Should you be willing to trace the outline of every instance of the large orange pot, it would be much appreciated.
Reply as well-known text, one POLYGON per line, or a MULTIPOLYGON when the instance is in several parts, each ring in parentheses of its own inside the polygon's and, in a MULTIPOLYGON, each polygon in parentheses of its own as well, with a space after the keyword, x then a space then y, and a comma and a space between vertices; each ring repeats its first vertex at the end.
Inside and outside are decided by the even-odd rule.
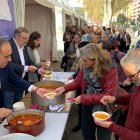
POLYGON ((29 134, 34 136, 38 135, 44 130, 45 126, 45 113, 39 110, 35 109, 26 109, 18 111, 17 111, 13 113, 13 115, 8 116, 7 120, 8 124, 9 125, 5 125, 3 126, 9 130, 9 133, 24 133, 29 134), (34 124, 30 125, 12 125, 10 124, 10 120, 14 119, 14 117, 21 115, 26 115, 28 114, 32 114, 41 116, 43 118, 40 121, 34 124))

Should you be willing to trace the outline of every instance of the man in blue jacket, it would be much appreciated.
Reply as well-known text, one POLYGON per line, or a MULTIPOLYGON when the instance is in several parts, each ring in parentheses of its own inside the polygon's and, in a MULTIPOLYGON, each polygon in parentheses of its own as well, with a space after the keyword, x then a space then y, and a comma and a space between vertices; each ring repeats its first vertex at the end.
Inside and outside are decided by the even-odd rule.
POLYGON ((45 89, 36 87, 33 85, 32 85, 28 82, 24 80, 15 74, 11 68, 9 67, 8 62, 12 61, 11 60, 11 57, 12 51, 11 47, 8 41, 4 39, 0 39, 0 107, 4 107, 5 106, 4 103, 5 93, 4 95, 5 90, 8 85, 8 83, 11 83, 22 89, 27 90, 30 92, 34 92, 35 93, 39 96, 44 99, 47 99, 44 96, 44 94, 48 91, 45 89))

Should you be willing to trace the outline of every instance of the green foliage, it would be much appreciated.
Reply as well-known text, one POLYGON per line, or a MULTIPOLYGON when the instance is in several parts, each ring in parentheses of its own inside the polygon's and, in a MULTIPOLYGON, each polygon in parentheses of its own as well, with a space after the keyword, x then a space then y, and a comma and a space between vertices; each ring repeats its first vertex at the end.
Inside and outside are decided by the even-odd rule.
POLYGON ((123 26, 124 25, 126 21, 126 16, 125 18, 124 14, 119 14, 117 18, 117 22, 121 25, 123 26))
POLYGON ((140 15, 139 13, 137 20, 139 23, 140 25, 140 15))
POLYGON ((131 20, 133 21, 130 21, 130 25, 135 25, 135 20, 131 20))
POLYGON ((88 14, 88 16, 89 18, 94 20, 95 21, 102 22, 104 15, 105 15, 104 10, 105 2, 106 4, 110 1, 112 4, 112 8, 111 6, 113 13, 113 15, 117 13, 119 11, 123 9, 124 11, 128 9, 128 4, 133 0, 83 0, 84 9, 88 14))

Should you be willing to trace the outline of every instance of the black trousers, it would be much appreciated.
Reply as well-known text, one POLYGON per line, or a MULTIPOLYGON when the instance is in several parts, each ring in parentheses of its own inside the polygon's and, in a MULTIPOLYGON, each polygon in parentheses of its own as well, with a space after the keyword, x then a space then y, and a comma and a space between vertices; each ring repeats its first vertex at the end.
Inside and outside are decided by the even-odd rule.
POLYGON ((112 134, 111 130, 101 127, 96 125, 93 119, 92 114, 92 106, 83 106, 82 119, 82 129, 84 140, 96 140, 95 132, 97 128, 97 136, 98 140, 111 140, 111 134, 112 134))

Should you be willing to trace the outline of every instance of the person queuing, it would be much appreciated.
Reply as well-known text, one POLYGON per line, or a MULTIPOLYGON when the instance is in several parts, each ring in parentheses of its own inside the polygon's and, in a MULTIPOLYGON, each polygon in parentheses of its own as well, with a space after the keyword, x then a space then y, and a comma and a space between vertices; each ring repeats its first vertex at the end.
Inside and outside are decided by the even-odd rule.
MULTIPOLYGON (((16 75, 13 71, 9 65, 10 60, 11 62, 11 57, 12 51, 11 47, 8 41, 4 39, 1 39, 0 37, 0 86, 1 84, 0 91, 0 108, 3 107, 5 107, 6 98, 7 98, 5 94, 5 90, 6 91, 9 84, 9 83, 13 85, 14 86, 15 86, 24 90, 28 90, 29 92, 33 92, 37 94, 39 96, 44 99, 47 99, 44 96, 44 95, 47 91, 46 89, 35 87, 37 86, 32 85, 28 82, 16 75)), ((8 110, 7 111, 5 110, 4 112, 7 112, 8 110)))
POLYGON ((130 35, 126 32, 124 27, 120 27, 118 28, 119 34, 117 37, 117 42, 119 51, 126 53, 127 53, 127 52, 129 49, 131 43, 131 39, 130 35))
POLYGON ((136 86, 133 92, 134 93, 123 95, 122 97, 121 95, 115 96, 104 96, 101 100, 101 101, 103 104, 112 103, 116 102, 116 103, 129 106, 128 110, 128 114, 126 119, 125 126, 120 126, 115 123, 111 121, 104 121, 102 122, 95 120, 95 123, 100 126, 106 128, 108 128, 117 135, 123 140, 139 140, 140 138, 140 108, 139 104, 140 100, 140 67, 139 63, 140 57, 140 49, 136 48, 138 49, 134 49, 127 53, 121 60, 121 64, 126 75, 136 86))
MULTIPOLYGON (((26 47, 25 47, 29 39, 29 32, 26 28, 22 27, 19 27, 15 30, 14 37, 10 39, 10 41, 12 52, 11 56, 12 60, 9 63, 9 65, 14 72, 20 77, 28 81, 28 72, 34 73, 36 72, 43 75, 43 72, 45 75, 46 71, 40 68, 34 63, 33 62, 30 58, 26 47)), ((22 99, 24 90, 20 88, 17 88, 16 85, 9 84, 5 92, 5 97, 4 101, 5 103, 5 107, 10 108, 12 108, 13 103, 20 101, 22 99)))
POLYGON ((67 71, 71 71, 72 65, 73 67, 73 63, 75 62, 76 55, 76 51, 77 49, 81 39, 81 35, 79 33, 75 33, 73 41, 71 42, 66 54, 67 60, 67 71))
POLYGON ((62 57, 61 68, 64 69, 64 72, 68 71, 67 70, 67 58, 66 54, 70 46, 70 44, 72 41, 72 36, 70 32, 66 32, 65 35, 64 49, 64 56, 62 57))
POLYGON ((103 140, 111 140, 111 132, 109 129, 105 129, 101 127, 99 127, 93 122, 92 113, 98 110, 104 110, 104 106, 101 105, 100 100, 104 95, 113 95, 118 92, 117 91, 117 85, 118 81, 117 72, 116 68, 112 65, 112 62, 108 54, 100 49, 99 47, 92 43, 85 46, 84 49, 83 53, 81 57, 83 62, 83 64, 80 68, 78 75, 74 81, 70 83, 65 85, 64 87, 59 87, 54 91, 58 94, 57 95, 70 91, 76 90, 80 88, 82 93, 80 96, 76 97, 75 102, 75 103, 79 104, 83 104, 82 117, 82 130, 84 138, 84 140, 96 140, 95 132, 97 128, 97 135, 98 139, 103 140))

